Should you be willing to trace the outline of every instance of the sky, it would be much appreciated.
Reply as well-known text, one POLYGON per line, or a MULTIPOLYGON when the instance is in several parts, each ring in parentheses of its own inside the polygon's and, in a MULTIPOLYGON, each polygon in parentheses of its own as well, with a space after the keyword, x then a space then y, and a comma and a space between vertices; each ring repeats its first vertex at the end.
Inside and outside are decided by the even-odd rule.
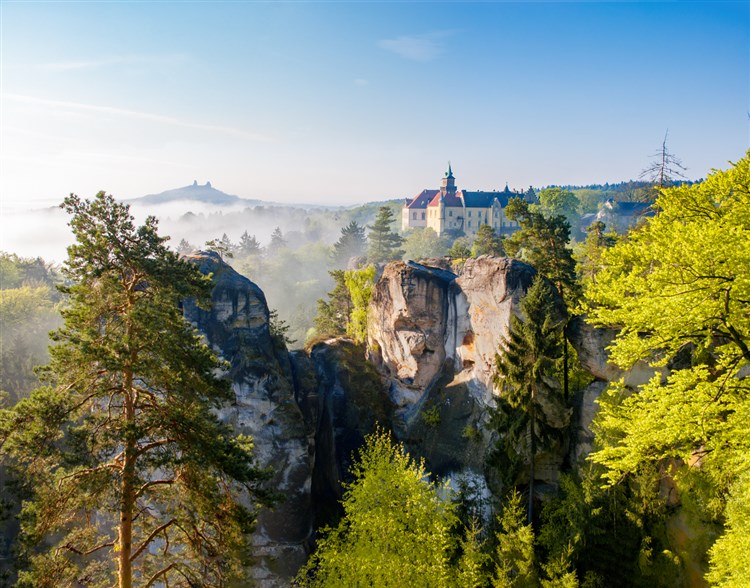
POLYGON ((668 146, 695 180, 742 157, 750 145, 750 2, 729 2, 17 2, 2 0, 0 7, 0 213, 55 204, 72 191, 86 198, 103 189, 119 198, 131 198, 191 184, 194 180, 242 197, 292 203, 345 204, 414 196, 423 189, 437 187, 450 160, 459 188, 481 190, 567 184, 605 183, 637 178, 668 133, 668 146))

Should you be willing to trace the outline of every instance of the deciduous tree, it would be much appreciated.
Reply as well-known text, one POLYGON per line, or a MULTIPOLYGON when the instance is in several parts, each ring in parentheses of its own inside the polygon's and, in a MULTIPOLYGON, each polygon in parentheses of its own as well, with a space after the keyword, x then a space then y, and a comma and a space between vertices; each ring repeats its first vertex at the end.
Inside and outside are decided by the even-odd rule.
MULTIPOLYGON (((750 383, 747 376, 750 352, 750 151, 728 171, 714 172, 700 184, 663 189, 657 201, 658 214, 624 241, 603 252, 604 268, 587 288, 589 320, 594 324, 615 327, 620 330, 611 348, 611 359, 624 368, 641 359, 660 369, 680 352, 684 361, 670 364, 671 374, 666 378, 659 374, 633 395, 615 387, 604 399, 597 423, 605 444, 591 458, 607 467, 606 479, 615 484, 644 464, 677 457, 677 464, 700 464, 700 468, 679 467, 673 473, 682 484, 695 479, 706 482, 692 487, 707 511, 720 516, 724 499, 730 491, 729 481, 738 481, 731 491, 733 496, 747 495, 740 481, 750 468, 750 438, 746 432, 750 411, 750 383)), ((717 550, 712 553, 716 577, 734 586, 729 579, 740 570, 725 567, 727 562, 717 550)), ((730 525, 721 553, 728 553, 733 540, 743 541, 733 530, 743 528, 739 521, 730 525)), ((744 510, 726 511, 729 520, 744 510)))
POLYGON ((336 528, 325 530, 316 551, 298 577, 300 585, 310 587, 387 586, 445 587, 450 585, 450 528, 455 522, 452 503, 439 496, 439 488, 430 482, 423 463, 412 459, 401 444, 393 444, 388 434, 381 431, 369 436, 353 469, 354 481, 348 485, 343 501, 344 517, 336 528))

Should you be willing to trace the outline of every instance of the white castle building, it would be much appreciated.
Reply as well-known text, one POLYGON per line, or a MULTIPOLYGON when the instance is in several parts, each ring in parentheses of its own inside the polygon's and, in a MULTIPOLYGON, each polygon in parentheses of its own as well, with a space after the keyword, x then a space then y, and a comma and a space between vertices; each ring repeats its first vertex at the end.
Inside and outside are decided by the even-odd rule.
POLYGON ((504 211, 511 197, 519 197, 534 201, 535 195, 531 187, 527 193, 508 190, 507 183, 504 191, 475 191, 457 190, 450 163, 438 189, 426 189, 412 199, 407 199, 402 211, 402 229, 431 227, 438 235, 448 232, 459 234, 474 235, 482 224, 491 225, 499 234, 509 234, 518 229, 518 224, 505 216, 504 211))

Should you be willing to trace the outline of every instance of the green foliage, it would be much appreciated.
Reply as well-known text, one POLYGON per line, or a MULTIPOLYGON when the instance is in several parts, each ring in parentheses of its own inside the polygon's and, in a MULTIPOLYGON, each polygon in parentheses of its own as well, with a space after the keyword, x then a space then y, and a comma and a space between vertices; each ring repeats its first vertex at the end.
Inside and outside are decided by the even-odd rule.
POLYGON ((586 239, 575 248, 574 257, 576 261, 577 273, 584 288, 596 281, 596 277, 598 273, 603 267, 603 262, 602 257, 605 250, 610 248, 616 244, 619 236, 615 233, 609 233, 605 232, 606 225, 600 221, 595 221, 586 230, 587 234, 586 239))
POLYGON ((28 394, 40 383, 33 370, 34 367, 46 363, 48 359, 47 347, 49 343, 48 332, 60 325, 59 304, 54 303, 52 290, 45 286, 34 287, 25 286, 18 288, 0 290, 0 318, 2 325, 0 332, 0 389, 8 395, 6 402, 11 405, 28 394))
POLYGON ((557 216, 563 216, 572 225, 576 224, 578 219, 578 208, 580 203, 574 192, 557 187, 543 189, 538 194, 542 212, 546 217, 551 218, 557 216))
MULTIPOLYGON (((729 488, 750 470, 750 439, 747 434, 747 423, 750 418, 750 385, 745 374, 750 363, 750 312, 750 248, 747 241, 750 222, 750 152, 728 171, 712 173, 703 183, 663 190, 656 203, 658 215, 603 254, 604 267, 587 290, 589 319, 596 325, 617 326, 620 330, 611 348, 611 357, 619 366, 628 366, 641 359, 660 369, 680 352, 688 361, 668 364, 672 371, 666 379, 658 374, 634 395, 615 387, 604 399, 596 422, 604 444, 591 458, 607 468, 605 476, 611 485, 644 466, 677 457, 684 464, 700 464, 700 468, 677 467, 672 473, 680 484, 688 483, 709 513, 720 514, 729 488)), ((732 576, 716 551, 712 551, 714 572, 723 579, 732 576)), ((727 508, 727 541, 730 545, 736 537, 733 531, 740 521, 731 522, 727 508)))
POLYGON ((310 587, 391 586, 395 585, 431 588, 448 586, 451 578, 449 560, 451 544, 450 530, 455 521, 452 504, 439 495, 448 491, 445 487, 439 488, 429 481, 423 462, 412 460, 400 444, 393 444, 388 434, 379 431, 368 437, 353 470, 354 481, 347 486, 343 502, 344 516, 337 527, 324 530, 317 549, 297 578, 300 585, 310 587))
POLYGON ((732 484, 725 512, 726 522, 726 531, 710 549, 711 570, 706 579, 714 585, 723 588, 739 588, 750 586, 750 472, 746 471, 732 484))
POLYGON ((247 231, 244 231, 240 238, 240 240, 237 249, 239 255, 247 257, 248 256, 257 256, 261 255, 263 251, 260 242, 256 239, 255 235, 249 235, 247 231))
POLYGON ((314 321, 316 337, 332 337, 344 335, 347 331, 350 314, 352 310, 352 300, 345 281, 345 270, 333 270, 328 273, 334 279, 335 285, 334 289, 328 293, 328 301, 317 299, 317 311, 314 321))
POLYGON ((503 240, 489 224, 481 225, 476 234, 474 242, 471 249, 471 253, 472 257, 478 257, 482 255, 489 255, 501 257, 505 255, 503 244, 503 240))
POLYGON ((575 263, 568 245, 570 238, 570 223, 562 216, 558 215, 548 218, 538 212, 533 211, 526 202, 519 198, 512 198, 505 211, 508 218, 518 222, 521 228, 504 240, 506 253, 510 256, 524 261, 536 268, 539 273, 553 282, 562 296, 570 303, 576 299, 578 291, 575 272, 575 263))
POLYGON ((0 411, 0 457, 26 480, 25 490, 31 493, 22 510, 23 546, 31 566, 19 577, 19 585, 41 587, 79 584, 82 577, 88 587, 158 583, 223 586, 244 574, 245 535, 253 521, 252 510, 238 502, 240 491, 248 491, 254 500, 264 496, 257 485, 262 476, 253 463, 251 439, 236 435, 216 418, 213 409, 232 397, 228 383, 215 377, 221 365, 180 312, 180 302, 189 297, 206 304, 211 290, 211 281, 167 248, 152 216, 137 228, 127 206, 100 192, 92 202, 71 195, 62 205, 72 216, 70 224, 76 238, 65 266, 69 303, 63 312, 64 326, 55 333, 56 345, 50 348, 51 364, 44 374, 47 384, 9 410, 0 411))
POLYGON ((206 250, 217 253, 223 261, 224 260, 234 257, 233 248, 225 233, 221 239, 213 239, 206 242, 204 246, 206 250))
POLYGON ((534 534, 530 523, 524 523, 524 514, 521 495, 514 491, 509 496, 504 503, 502 513, 499 518, 500 529, 497 535, 497 545, 495 578, 493 584, 494 588, 536 588, 538 584, 534 546, 534 534))
POLYGON ((272 233, 270 242, 269 249, 273 251, 277 251, 280 249, 287 247, 288 244, 286 239, 284 237, 281 228, 277 226, 272 233))
POLYGON ((272 308, 269 313, 269 328, 272 339, 277 347, 281 349, 285 349, 296 342, 296 339, 292 339, 288 334, 290 327, 283 319, 279 318, 278 311, 272 308))
POLYGON ((410 231, 403 243, 404 248, 403 259, 421 260, 436 257, 441 257, 447 254, 449 242, 445 235, 438 236, 434 229, 428 227, 414 229, 410 231))
POLYGON ((523 445, 528 437, 528 446, 523 449, 529 460, 529 499, 528 518, 532 520, 533 489, 535 474, 534 468, 537 450, 548 443, 557 433, 546 420, 545 412, 541 407, 542 397, 547 404, 564 403, 559 387, 552 386, 555 362, 562 352, 560 334, 564 321, 556 315, 554 289, 538 274, 520 304, 524 320, 512 315, 509 336, 496 356, 496 375, 493 382, 501 394, 500 411, 504 413, 502 422, 496 420, 497 425, 509 425, 499 429, 505 453, 509 456, 517 455, 519 445, 523 445))
POLYGON ((334 243, 331 256, 334 266, 339 267, 345 267, 350 258, 357 257, 365 255, 367 248, 367 240, 365 236, 365 227, 361 226, 354 220, 341 229, 341 235, 338 241, 334 243))
POLYGON ((395 222, 393 210, 390 207, 384 206, 379 209, 376 219, 370 227, 368 238, 369 243, 368 252, 368 263, 380 263, 400 259, 402 258, 404 252, 400 249, 403 239, 391 229, 395 222))
POLYGON ((425 425, 429 427, 434 428, 438 427, 441 421, 440 406, 437 405, 432 407, 421 412, 420 416, 425 425))
MULTIPOLYGON (((12 289, 26 286, 34 288, 43 286, 53 290, 56 284, 60 282, 60 277, 55 266, 46 262, 41 258, 23 258, 16 255, 0 252, 0 289, 12 289)), ((56 302, 60 297, 53 296, 56 302)))
POLYGON ((471 249, 471 240, 467 237, 463 236, 456 239, 447 253, 447 255, 455 259, 465 259, 471 257, 472 254, 471 249))
POLYGON ((489 555, 483 551, 484 545, 480 537, 481 529, 475 519, 466 530, 465 536, 461 541, 461 554, 455 579, 455 586, 462 588, 482 588, 488 585, 489 579, 486 569, 491 559, 489 555))
POLYGON ((368 309, 374 283, 375 271, 375 266, 369 266, 360 270, 350 270, 345 272, 344 277, 344 281, 349 292, 349 296, 351 301, 351 310, 347 327, 347 333, 356 342, 361 343, 365 341, 367 336, 367 321, 368 309))

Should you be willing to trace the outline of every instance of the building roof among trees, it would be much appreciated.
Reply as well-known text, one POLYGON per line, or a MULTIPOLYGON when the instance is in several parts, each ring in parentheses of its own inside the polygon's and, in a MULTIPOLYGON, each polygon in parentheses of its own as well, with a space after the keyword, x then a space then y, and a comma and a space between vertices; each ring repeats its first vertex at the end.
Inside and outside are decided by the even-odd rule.
POLYGON ((432 190, 426 189, 412 199, 406 204, 406 208, 413 209, 421 209, 426 208, 431 201, 440 191, 436 189, 432 190))

